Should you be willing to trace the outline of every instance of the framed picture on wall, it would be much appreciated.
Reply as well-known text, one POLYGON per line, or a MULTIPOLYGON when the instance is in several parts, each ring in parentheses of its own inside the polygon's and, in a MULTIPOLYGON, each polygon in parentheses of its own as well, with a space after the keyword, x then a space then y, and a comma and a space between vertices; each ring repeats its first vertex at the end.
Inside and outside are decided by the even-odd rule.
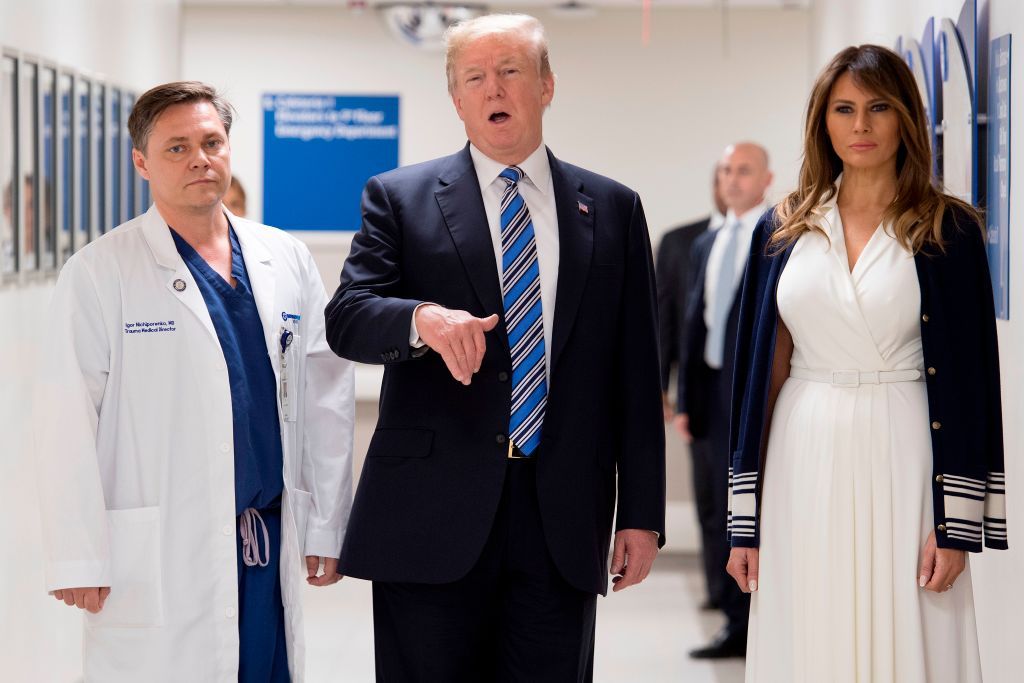
POLYGON ((0 282, 10 281, 17 276, 19 246, 14 197, 14 180, 17 176, 16 158, 17 144, 17 58, 12 54, 4 53, 0 62, 0 196, 0 254, 0 282))
POLYGON ((93 152, 92 185, 93 223, 92 238, 94 239, 108 230, 108 195, 106 140, 106 107, 107 87, 101 83, 94 82, 92 92, 92 140, 93 152))
POLYGON ((122 183, 122 166, 120 162, 122 130, 122 96, 120 88, 110 87, 109 92, 108 142, 110 175, 109 216, 108 230, 120 224, 124 219, 122 183))
POLYGON ((74 83, 73 74, 61 69, 58 73, 57 84, 57 110, 56 121, 57 125, 56 174, 57 180, 56 209, 58 267, 63 265, 72 254, 74 245, 74 187, 73 178, 75 145, 74 144, 74 83))
POLYGON ((92 221, 92 153, 91 136, 92 132, 91 115, 91 80, 78 75, 75 80, 75 145, 76 151, 74 168, 75 226, 74 249, 77 251, 90 241, 92 221))
POLYGON ((139 195, 137 177, 132 160, 132 144, 127 128, 127 122, 135 100, 135 95, 126 91, 122 95, 122 123, 121 134, 122 146, 120 158, 121 159, 124 194, 125 199, 124 203, 125 207, 124 219, 128 220, 137 216, 139 212, 137 199, 139 195))
POLYGON ((13 284, 41 276, 53 277, 73 253, 117 225, 146 211, 150 200, 148 184, 135 173, 127 121, 136 98, 134 93, 98 78, 10 49, 0 48, 0 261, 0 285, 13 284))
POLYGON ((56 104, 57 72, 53 65, 41 64, 39 68, 39 82, 37 110, 39 116, 37 148, 39 154, 37 188, 38 192, 39 240, 39 271, 54 271, 57 267, 57 198, 59 178, 57 172, 56 104))
POLYGON ((39 92, 39 64, 33 60, 21 58, 18 69, 17 146, 17 180, 13 183, 14 213, 20 245, 18 264, 19 273, 37 272, 39 268, 39 225, 38 214, 39 200, 37 167, 39 132, 38 96, 39 92))

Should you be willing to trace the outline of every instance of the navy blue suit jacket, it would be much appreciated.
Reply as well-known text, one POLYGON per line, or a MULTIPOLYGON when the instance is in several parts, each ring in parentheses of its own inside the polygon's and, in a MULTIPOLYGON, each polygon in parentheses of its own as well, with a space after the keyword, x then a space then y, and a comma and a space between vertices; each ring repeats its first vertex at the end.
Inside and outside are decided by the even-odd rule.
MULTIPOLYGON (((470 386, 456 383, 437 352, 418 353, 409 346, 410 320, 418 303, 431 302, 480 317, 503 313, 498 270, 478 181, 468 146, 455 155, 385 173, 368 181, 363 198, 363 224, 344 267, 339 288, 326 310, 328 342, 336 353, 357 362, 385 364, 378 424, 367 453, 340 560, 342 574, 389 582, 451 583, 472 569, 488 537, 502 491, 506 467, 512 367, 503 319, 487 337, 487 353, 470 386)), ((559 230, 559 268, 552 335, 549 391, 540 447, 535 451, 539 505, 548 548, 564 579, 580 590, 601 594, 607 589, 607 557, 617 500, 617 527, 655 530, 664 538, 665 478, 653 264, 645 218, 638 194, 616 182, 557 160, 549 151, 559 230)))

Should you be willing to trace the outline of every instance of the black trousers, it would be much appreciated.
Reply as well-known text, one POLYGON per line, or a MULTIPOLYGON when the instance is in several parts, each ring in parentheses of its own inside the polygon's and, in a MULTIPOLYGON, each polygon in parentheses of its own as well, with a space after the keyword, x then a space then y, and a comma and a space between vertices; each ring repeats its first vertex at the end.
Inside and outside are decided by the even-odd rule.
POLYGON ((705 548, 706 562, 712 567, 716 567, 722 580, 722 590, 717 602, 727 618, 729 630, 746 634, 749 617, 750 595, 742 592, 733 578, 725 572, 731 549, 727 537, 728 499, 728 471, 731 460, 729 449, 729 434, 731 379, 720 372, 714 372, 715 381, 711 382, 711 407, 709 425, 708 446, 711 510, 709 536, 709 545, 705 548))
POLYGON ((722 496, 715 493, 720 481, 713 474, 714 463, 712 457, 713 450, 707 438, 693 439, 690 446, 692 463, 692 476, 696 509, 701 535, 701 552, 708 596, 712 603, 720 606, 723 602, 723 594, 726 580, 732 580, 725 572, 723 566, 717 563, 721 553, 718 549, 726 542, 720 531, 720 525, 715 522, 715 509, 722 496))
POLYGON ((510 458, 502 497, 491 533, 476 565, 465 577, 451 584, 373 583, 376 680, 382 683, 546 683, 592 682, 596 596, 573 588, 563 579, 550 558, 543 534, 536 493, 535 461, 510 458))

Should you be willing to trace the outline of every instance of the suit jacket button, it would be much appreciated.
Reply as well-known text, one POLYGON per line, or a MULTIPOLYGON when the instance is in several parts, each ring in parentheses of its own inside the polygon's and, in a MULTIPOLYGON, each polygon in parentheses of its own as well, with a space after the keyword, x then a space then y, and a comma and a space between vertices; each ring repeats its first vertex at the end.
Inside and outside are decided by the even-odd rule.
POLYGON ((498 373, 498 380, 501 382, 507 382, 509 378, 509 375, 506 371, 502 371, 498 373))
POLYGON ((495 437, 495 442, 500 445, 505 443, 507 438, 504 434, 497 434, 495 437))
POLYGON ((940 524, 937 526, 937 530, 943 532, 947 531, 946 530, 946 526, 944 524, 940 524))
POLYGON ((939 430, 941 427, 941 423, 938 421, 933 421, 931 424, 932 429, 935 430, 939 430))

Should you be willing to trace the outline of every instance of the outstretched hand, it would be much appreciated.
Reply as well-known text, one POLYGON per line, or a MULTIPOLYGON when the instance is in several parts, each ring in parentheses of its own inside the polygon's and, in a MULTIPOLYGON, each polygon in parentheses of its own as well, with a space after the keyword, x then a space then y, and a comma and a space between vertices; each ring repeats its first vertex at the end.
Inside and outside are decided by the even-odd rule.
POLYGON ((427 304, 419 307, 414 314, 416 329, 420 337, 427 346, 441 355, 454 379, 467 386, 471 383, 473 374, 479 371, 486 349, 485 333, 492 330, 497 324, 500 318, 496 313, 484 318, 478 318, 465 311, 448 309, 436 304, 427 304))

